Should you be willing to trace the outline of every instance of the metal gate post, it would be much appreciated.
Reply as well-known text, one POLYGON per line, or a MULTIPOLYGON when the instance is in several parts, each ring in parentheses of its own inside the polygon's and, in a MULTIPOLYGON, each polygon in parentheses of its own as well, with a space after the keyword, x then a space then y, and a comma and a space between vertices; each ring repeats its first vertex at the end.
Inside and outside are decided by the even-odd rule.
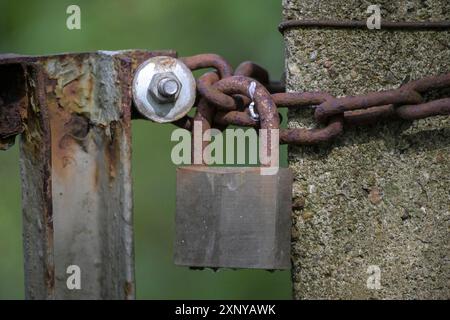
POLYGON ((0 94, 0 147, 7 149, 16 134, 21 133, 20 160, 22 183, 24 256, 25 266, 26 299, 131 299, 135 297, 131 170, 131 83, 134 71, 141 62, 153 56, 162 55, 175 56, 174 52, 131 51, 70 54, 42 57, 0 56, 0 80, 3 85, 0 94), (69 287, 67 283, 69 278, 77 273, 79 267, 81 289, 69 287))
MULTIPOLYGON (((443 116, 413 121, 385 121, 363 127, 345 125, 344 133, 330 143, 317 146, 289 147, 289 160, 295 176, 292 254, 294 299, 446 299, 450 297, 449 203, 450 123, 448 117, 443 116)), ((317 2, 312 0, 290 0, 284 2, 284 19, 315 22, 309 27, 300 26, 285 30, 287 85, 288 91, 323 91, 335 96, 358 96, 366 93, 397 88, 404 83, 431 75, 447 74, 450 69, 450 31, 446 28, 429 30, 409 29, 387 29, 382 26, 390 21, 420 25, 432 23, 447 25, 450 11, 446 1, 373 1, 382 8, 381 29, 327 27, 330 22, 341 26, 360 21, 365 28, 370 2, 341 0, 317 2)), ((312 120, 307 112, 289 112, 289 125, 293 127, 310 127, 312 120)), ((436 96, 449 94, 433 91, 436 96)))

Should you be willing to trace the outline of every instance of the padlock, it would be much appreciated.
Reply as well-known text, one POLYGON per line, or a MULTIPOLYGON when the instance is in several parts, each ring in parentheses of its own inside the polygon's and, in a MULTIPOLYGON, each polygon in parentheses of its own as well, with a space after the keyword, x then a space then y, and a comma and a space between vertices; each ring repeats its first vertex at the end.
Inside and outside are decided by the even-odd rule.
MULTIPOLYGON (((290 268, 291 210, 292 186, 292 175, 289 168, 278 168, 275 174, 263 174, 260 167, 209 167, 205 165, 193 165, 177 168, 177 177, 174 259, 175 264, 197 268, 207 267, 214 268, 250 268, 274 270, 290 268)), ((262 107, 268 101, 255 96, 256 107, 261 116, 261 129, 265 126, 263 113, 268 111, 262 107)), ((276 113, 276 130, 278 127, 278 113, 276 113)), ((264 90, 267 98, 269 94, 264 90)))

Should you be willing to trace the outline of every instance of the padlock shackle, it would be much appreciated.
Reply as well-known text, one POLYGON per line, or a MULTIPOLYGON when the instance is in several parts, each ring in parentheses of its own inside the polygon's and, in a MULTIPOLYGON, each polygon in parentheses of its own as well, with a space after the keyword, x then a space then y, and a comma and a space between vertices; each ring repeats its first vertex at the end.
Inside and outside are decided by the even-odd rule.
MULTIPOLYGON (((248 97, 253 100, 259 115, 260 129, 267 129, 267 142, 265 145, 266 149, 265 156, 262 150, 260 148, 260 158, 263 159, 266 155, 270 160, 271 156, 272 147, 279 144, 279 140, 278 138, 272 141, 272 137, 271 130, 275 129, 278 130, 280 122, 276 104, 268 90, 259 82, 251 78, 244 76, 234 76, 220 80, 214 84, 214 87, 221 92, 228 95, 240 94, 248 97), (254 88, 253 97, 250 97, 249 89, 252 85, 254 88)), ((269 162, 267 166, 271 165, 269 162)))
MULTIPOLYGON (((264 150, 266 156, 270 158, 272 147, 279 143, 278 139, 272 141, 270 129, 279 129, 279 117, 276 104, 268 90, 259 82, 246 76, 238 75, 219 80, 219 76, 217 72, 209 72, 202 75, 197 81, 197 88, 202 97, 198 102, 197 111, 193 121, 200 121, 202 125, 202 138, 204 132, 212 128, 215 113, 218 106, 225 106, 225 109, 236 110, 236 102, 232 95, 240 95, 245 100, 249 99, 254 102, 259 115, 260 129, 267 129, 267 141, 264 145, 267 150, 264 150), (250 93, 251 86, 253 90, 250 93)), ((202 141, 202 152, 208 144, 208 141, 202 141)), ((196 145, 193 136, 192 143, 192 149, 196 145)), ((260 148, 260 155, 262 156, 262 151, 260 148)), ((194 152, 192 161, 194 164, 194 152)))
POLYGON ((232 76, 234 77, 225 78, 215 83, 214 87, 221 92, 228 95, 239 94, 249 97, 248 89, 252 83, 256 83, 253 99, 260 117, 260 127, 263 129, 279 129, 279 117, 276 104, 273 100, 271 95, 267 89, 259 82, 251 78, 243 76, 232 76))
MULTIPOLYGON (((216 106, 209 102, 203 96, 204 94, 208 94, 208 92, 213 91, 213 84, 217 82, 220 78, 217 72, 207 72, 200 77, 197 81, 197 86, 198 90, 202 97, 198 102, 196 113, 194 117, 194 123, 199 120, 202 124, 202 137, 206 131, 212 128, 213 119, 216 112, 216 106)), ((202 149, 201 151, 203 155, 203 151, 209 142, 202 139, 202 149)), ((192 150, 194 150, 195 142, 193 133, 192 138, 192 150)), ((192 152, 191 159, 194 164, 194 152, 192 152)), ((205 159, 202 158, 203 164, 205 164, 205 159)))

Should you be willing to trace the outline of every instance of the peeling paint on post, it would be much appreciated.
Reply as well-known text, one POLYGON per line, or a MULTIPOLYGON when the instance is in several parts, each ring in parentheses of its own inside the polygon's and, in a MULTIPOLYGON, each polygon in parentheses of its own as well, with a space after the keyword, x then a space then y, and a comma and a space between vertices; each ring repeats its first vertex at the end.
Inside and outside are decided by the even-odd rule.
POLYGON ((133 265, 132 210, 130 159, 131 154, 130 125, 131 120, 130 105, 124 105, 122 100, 127 98, 128 92, 122 92, 122 88, 116 84, 122 81, 129 83, 130 74, 123 74, 123 78, 119 79, 119 59, 113 56, 98 53, 49 58, 42 62, 47 77, 47 105, 50 119, 52 170, 52 192, 55 272, 55 297, 59 299, 76 298, 134 298, 134 287, 129 293, 126 289, 129 283, 134 283, 133 265), (81 271, 81 290, 69 290, 66 286, 67 275, 66 270, 70 265, 78 265, 81 271))
MULTIPOLYGON (((450 205, 450 131, 448 117, 437 117, 413 122, 393 122, 358 128, 345 128, 342 136, 329 144, 306 147, 289 147, 289 163, 294 172, 293 270, 294 294, 295 299, 450 299, 450 293, 450 255, 449 219, 450 205)), ((352 95, 385 89, 396 88, 404 82, 450 71, 450 31, 381 31, 322 28, 296 28, 285 31, 287 87, 291 91, 327 91, 334 95, 352 95)), ((354 0, 329 1, 295 0, 284 0, 284 19, 366 20, 368 3, 354 0)), ((381 6, 382 19, 396 21, 424 20, 429 21, 448 20, 450 9, 446 0, 424 1, 382 1, 375 2, 381 6)), ((292 110, 289 115, 289 127, 308 127, 313 123, 311 114, 292 110)))
POLYGON ((135 298, 131 169, 131 83, 134 71, 142 61, 156 55, 175 56, 174 52, 131 51, 85 53, 38 57, 3 56, 0 62, 0 68, 9 71, 8 79, 18 80, 14 90, 1 90, 0 95, 0 141, 4 150, 12 143, 15 135, 21 133, 20 160, 23 200, 23 228, 26 299, 131 299, 135 298), (72 265, 79 266, 81 273, 81 289, 70 290, 66 285, 69 275, 66 269, 72 265), (15 119, 20 117, 22 122, 1 121, 3 119, 15 119))

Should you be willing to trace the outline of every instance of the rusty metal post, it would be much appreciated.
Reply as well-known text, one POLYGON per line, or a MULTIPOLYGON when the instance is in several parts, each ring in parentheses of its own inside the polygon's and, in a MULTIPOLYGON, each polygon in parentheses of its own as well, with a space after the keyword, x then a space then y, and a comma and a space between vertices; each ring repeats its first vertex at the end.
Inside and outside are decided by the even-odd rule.
POLYGON ((5 149, 12 144, 15 135, 21 133, 20 162, 22 181, 24 254, 26 299, 133 299, 135 295, 131 171, 131 83, 134 70, 144 60, 153 56, 164 55, 175 56, 173 52, 122 51, 70 54, 42 57, 0 56, 1 79, 0 104, 0 146, 5 149), (67 282, 71 265, 80 268, 81 289, 68 289, 67 282))

